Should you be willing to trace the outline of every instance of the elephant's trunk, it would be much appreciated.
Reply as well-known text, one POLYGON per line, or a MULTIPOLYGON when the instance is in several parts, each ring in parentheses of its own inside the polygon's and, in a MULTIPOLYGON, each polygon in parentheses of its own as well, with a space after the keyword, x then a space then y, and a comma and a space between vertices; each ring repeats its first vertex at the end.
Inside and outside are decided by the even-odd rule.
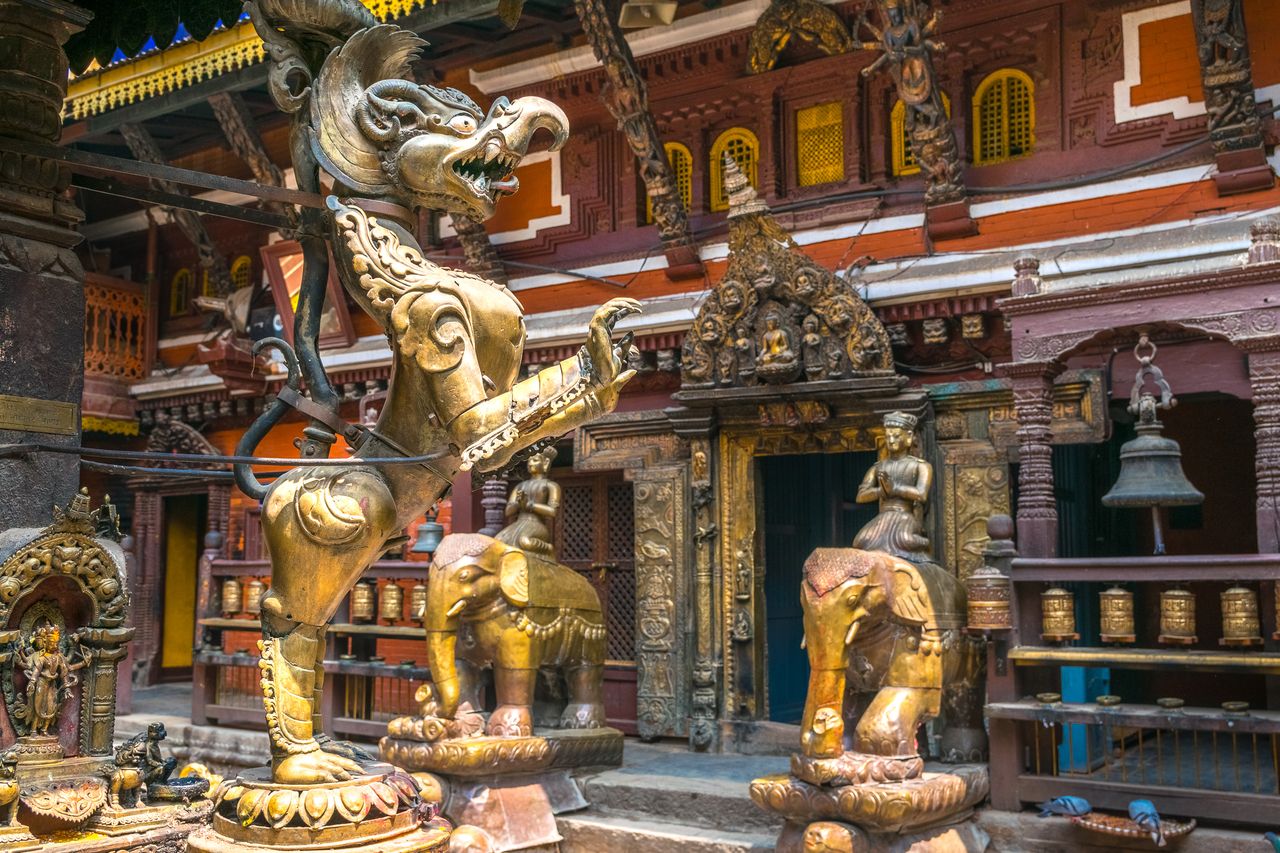
POLYGON ((447 581, 443 578, 433 578, 434 583, 429 583, 428 599, 424 615, 428 661, 442 717, 451 718, 455 715, 459 702, 459 686, 456 661, 457 631, 458 627, 457 602, 443 600, 447 581))

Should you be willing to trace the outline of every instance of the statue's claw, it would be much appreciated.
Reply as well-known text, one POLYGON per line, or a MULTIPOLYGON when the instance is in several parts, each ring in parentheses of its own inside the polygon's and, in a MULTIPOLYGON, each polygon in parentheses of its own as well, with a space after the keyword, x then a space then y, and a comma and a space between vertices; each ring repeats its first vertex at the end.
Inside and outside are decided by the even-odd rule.
POLYGON ((614 347, 612 339, 614 327, 619 320, 641 311, 640 302, 629 298, 615 298, 607 302, 596 310, 590 322, 586 349, 592 360, 593 371, 599 385, 607 385, 615 379, 625 364, 630 350, 630 338, 625 338, 618 347, 614 347))
POLYGON ((355 761, 317 748, 310 752, 291 754, 279 762, 276 766, 274 776, 277 781, 295 785, 330 783, 350 780, 353 776, 364 775, 364 767, 355 761))

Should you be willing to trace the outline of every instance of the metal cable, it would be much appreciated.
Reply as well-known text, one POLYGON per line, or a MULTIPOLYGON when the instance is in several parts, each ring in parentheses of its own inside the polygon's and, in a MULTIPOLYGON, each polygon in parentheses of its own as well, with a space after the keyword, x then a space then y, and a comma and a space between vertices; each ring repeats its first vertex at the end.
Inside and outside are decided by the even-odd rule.
POLYGON ((23 455, 38 452, 59 453, 93 458, 166 462, 194 462, 210 464, 242 464, 287 467, 315 467, 367 464, 419 465, 450 456, 450 452, 446 450, 423 455, 406 457, 396 456, 365 458, 361 457, 319 458, 314 459, 172 453, 91 448, 80 445, 53 445, 40 443, 0 444, 0 457, 23 455))

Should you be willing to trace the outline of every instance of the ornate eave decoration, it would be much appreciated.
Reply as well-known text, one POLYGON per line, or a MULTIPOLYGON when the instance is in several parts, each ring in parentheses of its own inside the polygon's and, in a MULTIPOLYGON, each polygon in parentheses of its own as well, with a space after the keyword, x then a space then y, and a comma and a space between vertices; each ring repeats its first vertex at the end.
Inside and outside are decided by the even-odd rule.
POLYGON ((750 74, 764 73, 773 69, 782 53, 793 37, 798 37, 829 56, 845 54, 853 50, 853 42, 845 25, 834 11, 816 0, 774 0, 760 16, 750 37, 747 70, 750 74))
POLYGON ((889 338, 880 320, 848 283, 809 259, 777 222, 732 159, 726 158, 724 169, 730 231, 727 272, 700 309, 683 345, 684 388, 737 387, 893 375, 893 358, 889 338))

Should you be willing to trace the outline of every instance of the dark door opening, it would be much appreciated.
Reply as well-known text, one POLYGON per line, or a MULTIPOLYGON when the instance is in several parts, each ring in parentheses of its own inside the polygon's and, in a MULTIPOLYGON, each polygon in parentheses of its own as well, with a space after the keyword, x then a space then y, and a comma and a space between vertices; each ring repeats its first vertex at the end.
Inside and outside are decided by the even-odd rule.
POLYGON ((198 561, 207 524, 207 494, 169 496, 164 499, 164 562, 162 574, 162 615, 160 630, 159 681, 189 681, 192 675, 198 561))
POLYGON ((799 597, 805 559, 817 547, 849 547, 859 528, 877 514, 876 505, 855 503, 859 482, 876 460, 874 451, 853 453, 796 455, 760 458, 759 462, 764 538, 764 594, 769 720, 796 724, 802 717, 810 670, 806 653, 801 647, 804 621, 799 597))

